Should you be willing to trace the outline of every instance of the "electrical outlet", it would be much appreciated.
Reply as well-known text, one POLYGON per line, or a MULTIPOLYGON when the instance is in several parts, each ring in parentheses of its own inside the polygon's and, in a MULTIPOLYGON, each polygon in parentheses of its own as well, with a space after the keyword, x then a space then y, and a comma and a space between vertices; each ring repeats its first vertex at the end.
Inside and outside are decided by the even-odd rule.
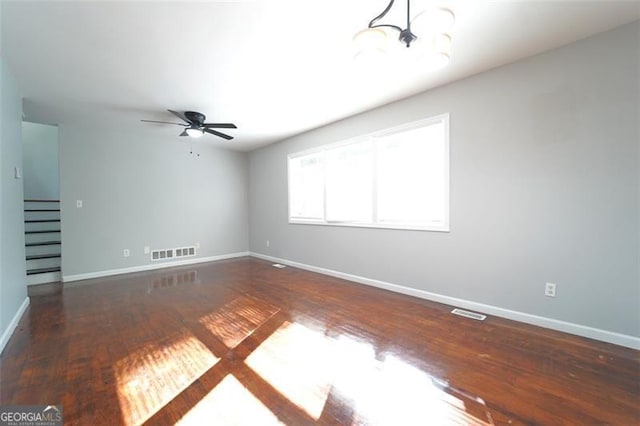
POLYGON ((196 249, 200 249, 200 242, 196 242, 195 245, 196 249))
POLYGON ((552 283, 546 283, 545 286, 545 296, 551 297, 555 297, 556 295, 556 284, 552 283))
POLYGON ((78 208, 82 208, 83 206, 83 201, 81 200, 77 200, 76 203, 76 207, 78 208))
POLYGON ((266 240, 266 247, 270 247, 270 241, 268 240, 266 240))
POLYGON ((125 257, 129 257, 130 255, 130 250, 128 249, 124 249, 123 252, 123 256, 125 257))
POLYGON ((150 246, 145 246, 144 249, 144 254, 149 254, 150 252, 150 246))

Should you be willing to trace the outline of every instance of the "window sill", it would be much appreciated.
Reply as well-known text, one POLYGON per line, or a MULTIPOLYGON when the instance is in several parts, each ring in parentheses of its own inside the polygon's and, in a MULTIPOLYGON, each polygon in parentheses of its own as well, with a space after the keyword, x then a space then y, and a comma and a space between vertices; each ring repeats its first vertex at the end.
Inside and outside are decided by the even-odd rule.
POLYGON ((354 222, 330 222, 310 220, 289 219, 288 223, 294 225, 311 225, 330 226, 345 227, 368 228, 379 229, 402 230, 422 231, 441 232, 448 233, 450 232, 450 228, 448 224, 439 226, 420 226, 404 225, 382 224, 352 223, 354 222))

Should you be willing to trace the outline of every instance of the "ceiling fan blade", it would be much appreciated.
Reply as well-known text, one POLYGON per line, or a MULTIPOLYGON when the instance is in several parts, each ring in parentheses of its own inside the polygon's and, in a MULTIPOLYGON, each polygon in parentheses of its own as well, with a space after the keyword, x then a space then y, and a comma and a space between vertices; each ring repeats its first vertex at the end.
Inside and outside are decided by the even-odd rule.
POLYGON ((227 140, 229 140, 233 139, 233 137, 217 131, 211 129, 205 128, 202 129, 202 130, 207 133, 212 134, 218 136, 227 140))
POLYGON ((186 131, 186 129, 178 136, 188 136, 188 135, 186 131))
POLYGON ((162 121, 146 120, 139 120, 142 122, 159 123, 166 124, 170 124, 182 126, 186 126, 185 124, 181 123, 166 122, 162 121))
POLYGON ((202 126, 206 128, 237 128, 237 126, 235 124, 231 123, 206 123, 202 125, 202 126))
POLYGON ((176 111, 170 110, 168 110, 168 111, 184 121, 189 124, 191 124, 191 123, 186 117, 184 114, 176 111))

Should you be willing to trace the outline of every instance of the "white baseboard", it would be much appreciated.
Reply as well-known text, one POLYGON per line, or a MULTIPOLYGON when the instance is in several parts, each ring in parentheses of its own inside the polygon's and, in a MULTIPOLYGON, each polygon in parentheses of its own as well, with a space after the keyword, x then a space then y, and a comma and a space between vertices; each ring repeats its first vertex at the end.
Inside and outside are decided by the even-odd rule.
POLYGON ((29 296, 25 298, 25 299, 3 333, 0 339, 0 354, 1 354, 9 340, 16 328, 22 316, 26 310, 30 302, 29 296))
POLYGON ((118 269, 71 275, 65 275, 61 278, 63 282, 70 282, 82 280, 98 278, 130 273, 160 269, 181 266, 227 259, 250 256, 250 252, 240 252, 238 253, 234 253, 207 257, 195 258, 144 265, 118 269))
POLYGON ((250 255, 254 257, 311 271, 334 277, 343 279, 388 290, 432 301, 479 312, 486 314, 521 322, 614 344, 640 350, 640 338, 632 336, 572 323, 511 310, 421 290, 332 270, 257 253, 251 252, 250 255))

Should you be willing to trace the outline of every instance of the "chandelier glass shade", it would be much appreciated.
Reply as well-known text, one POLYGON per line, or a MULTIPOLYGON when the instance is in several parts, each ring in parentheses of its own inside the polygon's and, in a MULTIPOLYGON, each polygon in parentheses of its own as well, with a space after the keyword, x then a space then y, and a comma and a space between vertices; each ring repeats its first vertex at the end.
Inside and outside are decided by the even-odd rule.
POLYGON ((358 32, 353 39, 355 52, 353 57, 357 60, 372 60, 376 58, 386 56, 388 52, 389 38, 385 30, 378 28, 367 28, 358 32))
POLYGON ((429 34, 446 33, 452 28, 456 18, 451 10, 443 8, 437 8, 433 9, 428 9, 418 14, 411 22, 411 30, 419 37, 429 34))

